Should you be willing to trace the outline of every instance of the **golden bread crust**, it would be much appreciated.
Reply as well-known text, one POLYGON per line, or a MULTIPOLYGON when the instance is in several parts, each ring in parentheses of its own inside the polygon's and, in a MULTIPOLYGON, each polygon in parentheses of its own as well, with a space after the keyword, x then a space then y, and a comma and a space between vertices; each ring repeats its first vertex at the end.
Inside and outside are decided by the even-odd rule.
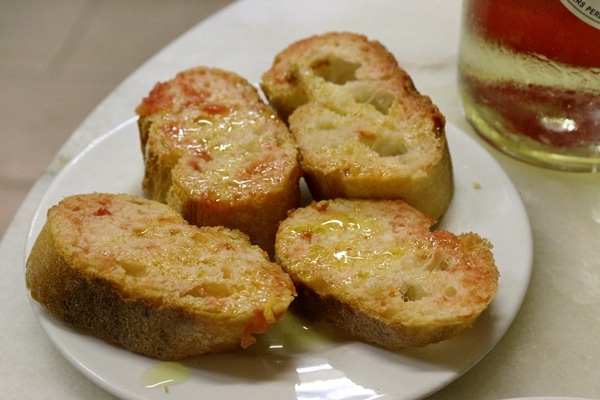
POLYGON ((48 211, 48 218, 35 243, 26 264, 26 283, 32 297, 54 316, 68 324, 90 330, 96 335, 131 351, 166 360, 175 360, 210 352, 219 352, 249 346, 255 341, 252 335, 264 332, 284 315, 296 292, 290 278, 241 232, 219 227, 200 228, 190 225, 168 206, 133 196, 95 193, 67 197, 48 211))
POLYGON ((281 225, 276 239, 276 260, 292 278, 299 294, 291 307, 308 317, 328 321, 347 330, 361 340, 377 343, 392 350, 410 346, 423 346, 452 338, 475 321, 496 295, 499 275, 489 241, 473 233, 454 234, 443 230, 430 231, 434 220, 400 200, 376 200, 336 199, 327 201, 314 202, 309 206, 295 210, 281 225))
POLYGON ((393 199, 400 198, 438 220, 446 210, 453 196, 453 180, 451 159, 445 135, 445 119, 431 99, 417 91, 410 77, 399 65, 391 53, 378 42, 368 40, 365 36, 346 32, 332 32, 301 40, 292 44, 277 55, 271 68, 263 74, 261 86, 271 104, 288 123, 300 153, 300 164, 314 199, 331 199, 339 197, 393 199))
POLYGON ((137 108, 139 130, 145 166, 143 189, 154 199, 169 204, 191 223, 199 226, 220 225, 240 230, 249 235, 252 241, 271 253, 278 223, 285 218, 287 211, 298 206, 300 201, 299 180, 301 173, 297 160, 297 152, 293 139, 284 123, 276 116, 276 112, 262 101, 255 87, 235 73, 213 68, 199 67, 181 72, 169 81, 157 84, 137 108))

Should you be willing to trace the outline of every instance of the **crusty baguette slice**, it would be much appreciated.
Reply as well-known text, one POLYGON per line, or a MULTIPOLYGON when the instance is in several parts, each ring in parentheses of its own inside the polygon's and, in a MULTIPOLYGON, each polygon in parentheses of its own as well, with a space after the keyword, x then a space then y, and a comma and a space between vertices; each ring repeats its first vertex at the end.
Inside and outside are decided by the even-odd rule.
POLYGON ((241 232, 219 227, 196 227, 185 222, 178 213, 161 203, 128 195, 92 193, 67 197, 48 211, 48 218, 32 249, 26 264, 26 283, 32 297, 57 318, 71 325, 88 329, 107 341, 118 344, 131 351, 162 359, 174 360, 209 352, 219 352, 248 346, 256 342, 252 335, 265 331, 283 316, 296 293, 290 278, 241 232))
POLYGON ((499 273, 495 265, 490 242, 474 233, 455 234, 442 230, 429 231, 434 220, 400 200, 375 200, 338 199, 327 201, 314 202, 309 206, 295 210, 280 226, 276 243, 276 260, 292 278, 299 294, 290 307, 310 318, 327 321, 347 330, 358 339, 379 344, 390 349, 397 349, 409 346, 423 346, 451 338, 474 322, 496 295, 499 273))
POLYGON ((395 199, 402 198, 418 209, 437 219, 441 217, 450 203, 453 193, 453 180, 451 160, 445 134, 445 119, 430 99, 417 91, 409 75, 400 67, 392 54, 380 42, 368 40, 365 36, 347 32, 333 32, 307 38, 292 44, 277 55, 271 68, 263 74, 261 87, 272 105, 288 123, 301 155, 300 164, 314 199, 330 199, 339 197, 395 199))
POLYGON ((169 81, 157 84, 137 108, 140 134, 145 166, 143 188, 154 200, 165 201, 183 215, 190 223, 201 226, 223 226, 238 229, 249 235, 253 242, 272 254, 277 226, 290 209, 297 207, 300 201, 299 180, 301 173, 297 160, 297 152, 293 139, 284 122, 278 118, 276 112, 262 101, 256 88, 235 73, 214 68, 198 67, 181 72, 169 81))

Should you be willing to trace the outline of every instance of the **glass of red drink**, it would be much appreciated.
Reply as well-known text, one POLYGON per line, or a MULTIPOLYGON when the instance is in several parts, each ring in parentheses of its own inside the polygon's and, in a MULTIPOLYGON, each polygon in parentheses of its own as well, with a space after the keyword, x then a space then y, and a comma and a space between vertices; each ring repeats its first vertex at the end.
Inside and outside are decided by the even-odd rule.
POLYGON ((459 58, 459 85, 466 117, 480 135, 497 148, 517 158, 538 165, 564 170, 597 172, 600 168, 600 0, 464 0, 463 17, 459 58))

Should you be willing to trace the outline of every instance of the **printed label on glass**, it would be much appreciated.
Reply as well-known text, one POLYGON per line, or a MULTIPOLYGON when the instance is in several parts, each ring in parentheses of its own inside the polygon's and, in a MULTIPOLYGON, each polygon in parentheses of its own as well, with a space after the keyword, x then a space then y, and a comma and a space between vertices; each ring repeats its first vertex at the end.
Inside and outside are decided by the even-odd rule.
POLYGON ((563 5, 570 11, 580 19, 590 25, 600 30, 600 0, 560 0, 563 5))

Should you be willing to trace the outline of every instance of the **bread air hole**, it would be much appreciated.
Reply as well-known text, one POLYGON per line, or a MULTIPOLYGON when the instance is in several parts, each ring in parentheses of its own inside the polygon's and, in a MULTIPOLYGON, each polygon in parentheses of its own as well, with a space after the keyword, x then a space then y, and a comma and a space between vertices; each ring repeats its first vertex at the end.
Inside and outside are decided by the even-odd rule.
POLYGON ((200 298, 205 297, 227 297, 232 294, 232 290, 227 284, 218 282, 212 282, 196 286, 189 290, 183 295, 187 295, 200 298))
POLYGON ((313 71, 315 75, 320 77, 327 81, 335 84, 342 85, 350 81, 354 81, 357 79, 355 74, 357 70, 362 65, 359 63, 354 63, 334 56, 330 56, 323 59, 320 59, 313 62, 310 67, 313 71))
POLYGON ((424 289, 420 284, 416 283, 409 286, 408 287, 404 293, 403 298, 404 302, 418 301, 427 295, 424 289))
POLYGON ((120 267, 124 270, 127 275, 137 278, 143 277, 147 275, 146 265, 142 263, 133 261, 123 261, 119 263, 120 267))
POLYGON ((353 87, 352 89, 355 101, 359 103, 368 104, 374 107, 379 112, 384 115, 387 115, 394 101, 394 95, 384 90, 374 88, 367 84, 363 85, 362 84, 353 87))
POLYGON ((407 150, 404 142, 395 138, 387 137, 378 133, 366 131, 367 130, 358 130, 356 133, 360 142, 375 152, 381 157, 392 157, 406 154, 407 150))

